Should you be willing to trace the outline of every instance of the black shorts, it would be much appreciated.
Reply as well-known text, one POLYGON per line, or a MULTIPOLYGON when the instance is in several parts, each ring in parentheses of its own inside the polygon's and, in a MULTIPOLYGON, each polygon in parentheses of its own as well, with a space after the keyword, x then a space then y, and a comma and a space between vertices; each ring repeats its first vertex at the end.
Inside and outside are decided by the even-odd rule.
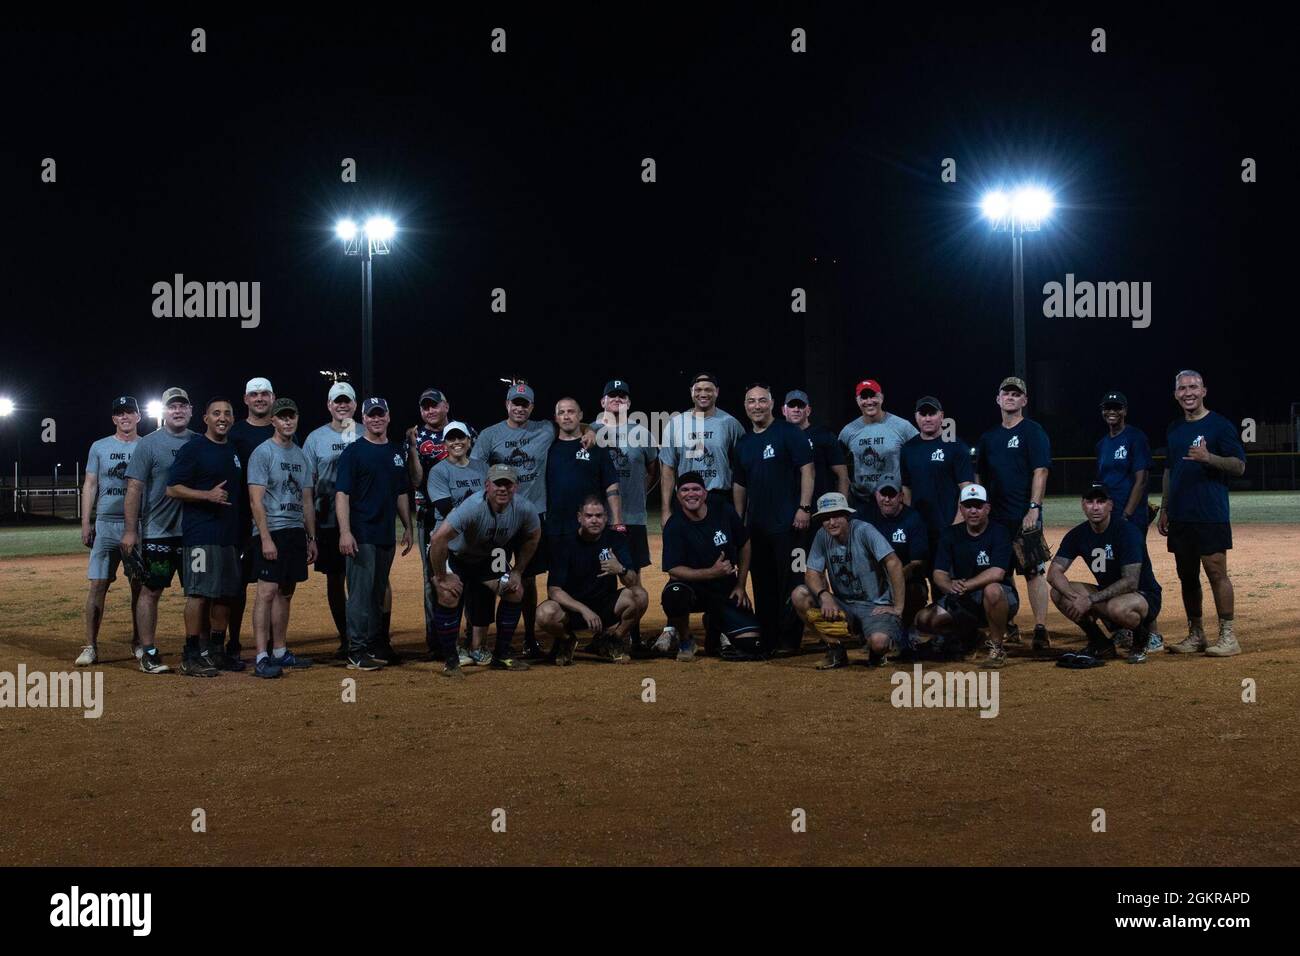
MULTIPOLYGON (((936 604, 944 610, 963 628, 973 629, 989 626, 983 602, 983 587, 960 595, 949 593, 944 595, 936 604)), ((1019 607, 1018 595, 1013 587, 1004 583, 990 586, 1001 587, 1008 606, 1008 622, 1014 617, 1019 607)))
MULTIPOLYGON (((608 630, 616 626, 620 622, 620 617, 615 611, 615 605, 621 592, 617 590, 596 600, 583 602, 600 616, 604 629, 608 630)), ((587 625, 583 615, 573 612, 568 612, 566 619, 568 629, 575 632, 587 631, 587 625)))
POLYGON ((1142 622, 1143 625, 1149 628, 1153 626, 1161 610, 1162 598, 1161 592, 1139 591, 1138 594, 1146 600, 1148 608, 1147 613, 1142 622))
POLYGON ((1168 527, 1167 550, 1178 558, 1200 557, 1228 551, 1232 549, 1232 529, 1229 523, 1211 523, 1185 522, 1170 520, 1168 527))
MULTIPOLYGON (((527 567, 521 570, 521 575, 525 578, 530 578, 547 572, 549 567, 550 544, 545 514, 539 516, 541 527, 541 535, 534 555, 527 567)), ((511 557, 517 557, 517 552, 511 557)))
POLYGON ((647 527, 643 525, 627 525, 627 542, 630 553, 632 568, 638 571, 652 564, 648 541, 647 527))
POLYGON ((270 532, 278 556, 274 561, 268 560, 263 556, 260 535, 255 535, 249 546, 253 561, 255 580, 259 582, 270 582, 285 584, 306 581, 308 573, 306 531, 302 528, 287 528, 270 532))
POLYGON ((346 572, 346 558, 339 552, 339 545, 340 533, 338 527, 318 528, 317 535, 317 557, 313 567, 318 573, 331 574, 342 574, 346 572))
POLYGON ((669 584, 677 584, 687 591, 690 597, 690 613, 708 613, 711 627, 731 638, 749 632, 757 634, 760 630, 759 622, 753 613, 739 606, 730 596, 719 591, 693 587, 685 582, 675 582, 670 580, 669 584))
POLYGON ((496 595, 486 584, 499 579, 501 575, 492 569, 492 558, 475 560, 461 558, 454 554, 449 554, 448 563, 451 570, 462 582, 461 604, 471 625, 484 628, 494 623, 496 595))
POLYGON ((257 575, 255 565, 255 557, 260 551, 260 545, 255 537, 250 535, 247 539, 241 541, 239 545, 239 561, 240 581, 245 586, 257 580, 257 575))
POLYGON ((169 587, 175 575, 181 574, 185 555, 181 537, 169 537, 156 539, 145 539, 142 548, 142 559, 146 569, 146 575, 142 585, 149 590, 160 591, 169 587))

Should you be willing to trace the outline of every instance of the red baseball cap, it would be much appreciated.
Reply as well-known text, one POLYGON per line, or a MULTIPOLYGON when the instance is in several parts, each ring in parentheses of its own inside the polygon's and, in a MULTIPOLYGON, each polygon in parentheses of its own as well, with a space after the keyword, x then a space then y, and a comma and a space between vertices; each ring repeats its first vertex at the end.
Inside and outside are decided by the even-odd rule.
POLYGON ((858 382, 854 390, 855 397, 861 394, 863 391, 868 389, 877 394, 881 394, 883 390, 878 382, 872 379, 869 379, 858 382))

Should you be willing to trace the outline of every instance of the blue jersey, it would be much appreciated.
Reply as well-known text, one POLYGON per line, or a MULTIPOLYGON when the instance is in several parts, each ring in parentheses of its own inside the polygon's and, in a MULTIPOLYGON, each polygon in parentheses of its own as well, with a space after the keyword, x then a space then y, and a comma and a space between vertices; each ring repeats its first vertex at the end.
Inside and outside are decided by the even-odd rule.
POLYGON ((557 440, 551 446, 546 465, 546 533, 549 538, 576 534, 578 529, 577 513, 584 499, 591 494, 596 494, 605 503, 607 489, 613 486, 618 490, 619 476, 607 451, 599 446, 584 449, 580 440, 557 440))
POLYGON ((1024 418, 1011 429, 1000 425, 982 435, 977 445, 979 476, 988 493, 992 520, 1006 522, 1021 521, 1027 512, 1031 497, 1033 471, 1039 468, 1051 468, 1050 444, 1046 432, 1037 422, 1024 418))
POLYGON ((625 569, 633 566, 627 543, 627 536, 606 527, 598 538, 591 540, 584 538, 580 532, 563 538, 555 543, 549 562, 548 587, 560 587, 573 599, 589 606, 615 595, 618 589, 618 578, 612 574, 604 574, 600 566, 601 561, 614 556, 625 569))
POLYGON ((902 484, 911 492, 911 506, 918 512, 934 537, 952 523, 957 512, 959 490, 962 483, 974 481, 970 446, 960 440, 949 442, 939 438, 927 439, 918 434, 903 445, 900 454, 902 484))
MULTIPOLYGON (((662 538, 662 568, 666 573, 679 566, 695 569, 706 569, 712 567, 721 553, 736 567, 739 562, 739 555, 749 536, 742 520, 730 504, 712 501, 707 504, 705 517, 699 521, 690 520, 682 511, 675 512, 664 526, 662 538)), ((737 579, 734 574, 727 577, 694 582, 690 585, 693 590, 727 596, 735 586, 737 579)))
POLYGON ((748 526, 771 534, 792 529, 796 511, 800 505, 801 467, 813 462, 813 451, 803 431, 788 422, 774 420, 763 432, 748 432, 737 442, 735 451, 736 465, 732 483, 746 488, 745 521, 748 526))
POLYGON ((223 482, 228 496, 227 503, 200 501, 182 501, 182 535, 185 546, 208 545, 237 546, 241 539, 241 510, 239 499, 243 493, 244 463, 231 440, 220 443, 214 442, 205 435, 200 435, 181 446, 174 457, 167 480, 168 486, 177 485, 200 491, 211 490, 223 482))
POLYGON ((1086 521, 1068 531, 1057 550, 1056 559, 1070 562, 1080 556, 1088 565, 1099 588, 1105 588, 1122 579, 1122 568, 1127 565, 1141 564, 1138 589, 1147 593, 1159 593, 1161 589, 1154 576, 1143 533, 1133 524, 1125 520, 1113 511, 1106 529, 1100 533, 1094 532, 1090 523, 1086 521))
POLYGON ((914 561, 926 561, 930 560, 928 529, 916 510, 904 505, 899 513, 891 518, 878 511, 869 518, 870 523, 880 532, 904 565, 914 561))
POLYGON ((397 498, 411 490, 403 446, 395 442, 376 443, 361 437, 347 446, 338 458, 335 490, 349 495, 349 520, 351 532, 358 543, 392 547, 396 543, 395 526, 397 514, 397 498))
POLYGON ((1171 469, 1169 499, 1165 504, 1171 520, 1192 523, 1229 523, 1228 475, 1216 467, 1184 458, 1193 445, 1204 444, 1213 455, 1245 460, 1244 449, 1231 422, 1223 416, 1212 411, 1196 421, 1176 420, 1167 429, 1168 457, 1166 467, 1171 469))
POLYGON ((968 580, 995 566, 1009 573, 1012 559, 1011 537, 1004 526, 990 521, 979 535, 972 536, 965 524, 954 524, 945 529, 940 536, 934 563, 934 570, 947 572, 954 580, 968 580))
MULTIPOLYGON (((1122 517, 1134 485, 1137 473, 1141 471, 1150 471, 1152 461, 1149 443, 1145 433, 1127 424, 1118 435, 1113 437, 1108 434, 1102 437, 1096 445, 1098 464, 1097 481, 1105 486, 1109 495, 1115 503, 1115 514, 1122 517)), ((1142 524, 1148 504, 1148 496, 1145 491, 1133 514, 1134 518, 1142 517, 1142 524)))

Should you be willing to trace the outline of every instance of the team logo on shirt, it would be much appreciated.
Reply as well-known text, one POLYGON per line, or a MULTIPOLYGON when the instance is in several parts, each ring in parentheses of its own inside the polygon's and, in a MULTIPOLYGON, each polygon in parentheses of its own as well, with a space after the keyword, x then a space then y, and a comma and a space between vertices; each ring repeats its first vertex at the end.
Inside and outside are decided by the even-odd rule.
POLYGON ((713 542, 715 546, 723 546, 728 542, 728 538, 723 531, 719 530, 714 533, 713 542))
POLYGON ((1114 460, 1127 460, 1127 446, 1120 446, 1115 451, 1113 456, 1114 460))
POLYGON ((1196 439, 1191 443, 1190 447, 1196 447, 1205 443, 1205 435, 1198 435, 1196 439))
POLYGON ((945 462, 945 453, 943 449, 936 449, 930 457, 930 461, 945 462))
POLYGON ((598 556, 598 561, 608 561, 613 559, 612 549, 606 547, 601 549, 598 556))
POLYGON ((1105 557, 1109 560, 1114 560, 1113 547, 1109 543, 1105 545, 1105 557))
POLYGON ((895 543, 907 543, 907 536, 905 531, 901 528, 894 530, 890 540, 895 543))
POLYGON ((988 554, 986 551, 982 550, 978 552, 976 559, 976 565, 982 567, 986 567, 990 565, 990 559, 988 554))
POLYGON ((588 450, 584 448, 579 448, 575 454, 575 460, 590 461, 590 454, 588 450))
POLYGON ((1006 448, 1019 448, 1019 436, 1012 436, 1008 441, 1006 448))
POLYGON ((237 470, 242 470, 242 465, 239 458, 238 454, 232 454, 233 461, 235 466, 237 470))
POLYGON ((764 460, 775 458, 775 452, 772 445, 768 444, 765 448, 762 456, 764 460))
POLYGON ((398 467, 403 467, 404 461, 400 453, 395 453, 393 457, 393 464, 398 467))

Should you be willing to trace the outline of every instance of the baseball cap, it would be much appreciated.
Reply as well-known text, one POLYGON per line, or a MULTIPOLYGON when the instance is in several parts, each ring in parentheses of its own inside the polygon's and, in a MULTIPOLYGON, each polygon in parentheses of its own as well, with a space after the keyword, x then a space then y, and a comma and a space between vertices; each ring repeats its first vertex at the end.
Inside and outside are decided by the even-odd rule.
POLYGON ((330 389, 328 395, 329 401, 333 401, 341 396, 346 396, 354 402, 356 401, 356 395, 352 385, 346 382, 336 382, 330 389))
POLYGON ((936 397, 927 395, 917 400, 915 407, 915 411, 920 412, 923 408, 930 407, 937 411, 943 411, 940 401, 936 397))
POLYGON ((835 514, 855 514, 857 510, 849 506, 847 499, 843 494, 836 492, 831 492, 823 495, 817 500, 817 510, 813 513, 814 518, 827 516, 835 514))
POLYGON ((1002 380, 999 386, 999 391, 1005 390, 1009 388, 1014 388, 1027 395, 1027 388, 1023 379, 1013 376, 1008 376, 1002 380))
POLYGON ((961 492, 960 498, 960 502, 964 503, 971 500, 975 500, 987 503, 988 499, 987 493, 984 487, 978 484, 973 483, 964 487, 961 492))
POLYGON ((606 383, 602 392, 603 396, 608 396, 613 393, 618 392, 629 393, 629 386, 626 381, 615 379, 606 383))
POLYGON ((860 381, 855 387, 854 392, 855 397, 859 395, 865 390, 870 390, 879 395, 883 390, 878 382, 872 378, 860 381))
POLYGON ((878 491, 892 490, 896 495, 900 490, 898 483, 891 479, 887 479, 878 483, 875 490, 878 491))
POLYGON ((180 401, 189 404, 190 400, 188 394, 184 389, 177 387, 172 387, 163 392, 161 401, 164 407, 176 401, 180 401))
POLYGON ((1126 396, 1122 392, 1116 391, 1110 391, 1104 395, 1101 403, 1102 407, 1109 405, 1118 405, 1126 408, 1128 404, 1126 396))
POLYGON ((443 429, 443 436, 445 441, 450 436, 453 431, 459 431, 468 438, 471 433, 468 426, 464 423, 460 421, 451 421, 443 429))
POLYGON ((509 480, 514 484, 518 485, 518 478, 517 474, 513 468, 504 464, 495 464, 488 469, 486 480, 490 483, 503 479, 509 480))
POLYGON ((782 403, 788 405, 793 401, 799 401, 806 405, 810 404, 809 398, 806 392, 802 390, 795 389, 788 391, 782 403))
POLYGON ((111 413, 115 414, 121 411, 126 410, 138 413, 139 409, 137 401, 134 397, 124 395, 114 398, 111 409, 111 413))
POLYGON ((505 400, 510 401, 517 398, 525 398, 529 404, 534 404, 535 396, 533 389, 525 383, 519 383, 508 386, 505 400))
POLYGON ((1098 483, 1093 483, 1082 495, 1083 500, 1094 500, 1096 499, 1107 500, 1111 499, 1109 493, 1104 484, 1098 483))
POLYGON ((707 381, 715 385, 715 387, 720 387, 717 378, 710 373, 703 372, 696 375, 691 382, 692 386, 702 381, 707 381))
POLYGON ((285 411, 292 411, 295 417, 298 413, 298 408, 295 402, 291 398, 281 397, 275 400, 270 409, 270 415, 274 417, 279 415, 285 411))
POLYGON ((422 393, 419 400, 421 406, 427 401, 431 402, 436 405, 447 400, 441 390, 434 388, 429 388, 422 393))
POLYGON ((385 399, 378 397, 370 397, 365 400, 362 407, 362 412, 363 416, 367 416, 377 409, 384 413, 388 413, 389 407, 385 399))
POLYGON ((707 487, 705 481, 702 475, 697 471, 688 471, 678 476, 675 485, 675 489, 680 489, 687 484, 697 484, 703 487, 707 487))
POLYGON ((247 381, 245 388, 245 394, 261 391, 274 391, 273 387, 269 379, 262 377, 255 377, 247 381))

